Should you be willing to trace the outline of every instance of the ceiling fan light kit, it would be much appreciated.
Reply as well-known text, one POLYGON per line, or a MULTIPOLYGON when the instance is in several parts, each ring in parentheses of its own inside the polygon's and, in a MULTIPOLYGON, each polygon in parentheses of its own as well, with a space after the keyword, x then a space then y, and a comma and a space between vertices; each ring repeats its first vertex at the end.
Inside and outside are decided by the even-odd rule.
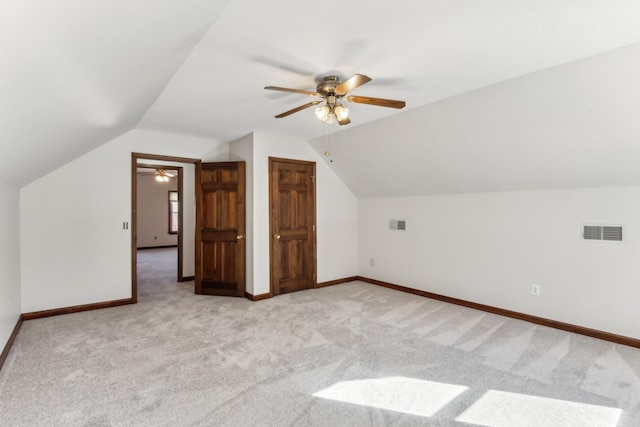
POLYGON ((349 109, 344 107, 340 104, 337 104, 332 108, 327 105, 322 106, 315 109, 315 114, 318 119, 326 122, 330 124, 336 121, 343 124, 347 123, 341 123, 349 120, 349 109))
POLYGON ((275 116, 277 118, 282 118, 324 102, 325 104, 315 109, 315 114, 318 119, 330 124, 337 121, 340 125, 345 125, 350 123, 349 110, 339 101, 344 100, 350 102, 401 109, 406 105, 404 101, 358 96, 345 96, 351 91, 367 83, 372 80, 368 76, 360 74, 355 74, 343 82, 336 76, 326 76, 317 86, 315 92, 304 90, 271 86, 267 86, 263 89, 296 93, 309 96, 320 97, 322 100, 313 101, 290 110, 275 116))
POLYGON ((167 182, 172 178, 176 176, 175 172, 168 171, 164 169, 157 169, 155 173, 155 177, 156 181, 161 182, 167 182))

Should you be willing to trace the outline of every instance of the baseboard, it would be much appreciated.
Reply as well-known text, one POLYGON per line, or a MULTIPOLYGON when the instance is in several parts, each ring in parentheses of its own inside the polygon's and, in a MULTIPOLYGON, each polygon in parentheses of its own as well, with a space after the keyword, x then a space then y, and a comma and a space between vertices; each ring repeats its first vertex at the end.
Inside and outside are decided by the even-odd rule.
POLYGON ((131 298, 122 299, 82 305, 46 310, 24 313, 22 315, 22 320, 30 320, 60 315, 80 312, 99 309, 107 308, 136 303, 136 299, 131 298))
POLYGON ((314 288, 320 288, 346 283, 354 281, 359 280, 358 276, 353 276, 351 277, 350 277, 323 282, 317 283, 314 288))
POLYGON ((271 292, 263 294, 255 295, 250 294, 247 292, 245 292, 244 296, 248 299, 252 301, 258 301, 266 299, 273 297, 272 293, 271 292))
MULTIPOLYGON (((359 280, 359 276, 350 277, 323 282, 317 283, 314 288, 321 288, 341 284, 359 280)), ((245 297, 253 301, 257 301, 273 297, 273 293, 269 293, 257 295, 253 295, 245 292, 245 297)))
POLYGON ((182 277, 177 281, 182 282, 193 281, 195 280, 195 276, 185 276, 187 277, 182 277))
POLYGON ((23 315, 20 315, 16 324, 0 356, 0 371, 3 366, 15 339, 22 324, 23 320, 23 315))
POLYGON ((176 248, 179 246, 175 245, 165 245, 161 246, 155 246, 141 247, 135 248, 138 250, 156 249, 165 248, 176 248))
POLYGON ((595 338, 640 349, 640 340, 633 338, 584 327, 535 316, 500 308, 459 299, 389 283, 360 276, 358 276, 356 280, 425 297, 438 300, 449 303, 495 314, 549 327, 595 338))

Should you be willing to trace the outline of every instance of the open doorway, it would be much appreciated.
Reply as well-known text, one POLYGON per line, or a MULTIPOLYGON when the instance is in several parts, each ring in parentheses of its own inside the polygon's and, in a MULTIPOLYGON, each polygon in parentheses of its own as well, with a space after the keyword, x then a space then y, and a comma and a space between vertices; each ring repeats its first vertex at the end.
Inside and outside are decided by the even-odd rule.
POLYGON ((151 261, 165 265, 173 254, 174 264, 178 282, 193 280, 195 272, 195 166, 200 163, 200 159, 185 158, 151 154, 132 153, 132 182, 131 229, 132 299, 137 302, 138 296, 138 247, 153 247, 154 254, 149 253, 144 262, 151 261), (138 233, 142 229, 138 210, 140 197, 144 197, 139 193, 139 181, 151 177, 145 177, 145 173, 154 175, 151 178, 155 178, 156 172, 162 170, 167 174, 176 171, 177 184, 175 188, 177 195, 177 201, 168 188, 164 205, 167 210, 162 212, 162 219, 166 218, 166 234, 154 233, 145 235, 138 233), (171 236, 174 229, 176 234, 171 236), (138 240, 144 237, 145 241, 138 240), (156 240, 161 237, 160 243, 156 240))
POLYGON ((137 167, 136 206, 136 231, 137 275, 138 293, 141 295, 152 290, 157 291, 161 285, 184 281, 183 266, 184 258, 178 244, 184 242, 180 235, 184 229, 183 209, 181 209, 183 188, 183 167, 168 165, 146 160, 140 160, 137 167))
POLYGON ((183 168, 159 164, 144 164, 139 165, 137 169, 137 186, 136 190, 137 202, 136 210, 137 216, 137 249, 144 249, 178 247, 179 235, 182 231, 181 225, 183 213, 180 207, 182 200, 181 196, 183 183, 183 168))

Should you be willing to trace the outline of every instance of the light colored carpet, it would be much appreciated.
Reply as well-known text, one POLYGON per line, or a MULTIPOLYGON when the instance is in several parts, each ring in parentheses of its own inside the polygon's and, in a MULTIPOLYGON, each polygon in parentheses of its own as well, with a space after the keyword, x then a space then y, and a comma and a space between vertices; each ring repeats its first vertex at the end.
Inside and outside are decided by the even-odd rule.
POLYGON ((172 250, 143 251, 140 255, 157 259, 140 259, 139 304, 24 322, 0 376, 0 426, 125 426, 134 425, 201 426, 347 426, 422 425, 445 426, 479 425, 490 426, 640 426, 640 350, 452 305, 359 282, 293 293, 254 303, 242 298, 198 296, 193 293, 193 282, 175 283, 175 271, 166 267, 172 250))

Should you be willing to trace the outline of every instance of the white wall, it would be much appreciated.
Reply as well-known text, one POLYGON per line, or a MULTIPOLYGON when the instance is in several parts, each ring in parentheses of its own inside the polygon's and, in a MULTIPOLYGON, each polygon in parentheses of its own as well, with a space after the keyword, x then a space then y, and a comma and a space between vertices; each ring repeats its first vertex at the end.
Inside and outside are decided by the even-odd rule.
POLYGON ((422 290, 640 339, 640 325, 637 314, 640 293, 640 187, 614 187, 609 188, 419 196, 413 197, 360 199, 358 205, 359 233, 358 262, 360 275, 422 290), (626 224, 626 239, 624 243, 582 241, 580 234, 583 223, 626 224), (406 232, 389 230, 388 219, 407 219, 406 232), (542 292, 540 297, 531 296, 531 284, 540 284, 542 292), (370 266, 370 258, 375 258, 375 266, 370 266))
POLYGON ((196 207, 195 176, 195 164, 182 164, 183 168, 183 186, 182 190, 183 204, 183 222, 182 235, 183 245, 182 249, 183 257, 183 277, 191 277, 195 276, 195 253, 196 207))
POLYGON ((246 214, 245 218, 246 226, 246 236, 245 240, 246 250, 246 264, 245 291, 252 295, 256 295, 254 288, 254 229, 253 225, 254 217, 254 190, 253 133, 229 143, 229 157, 236 161, 240 160, 245 161, 246 175, 246 197, 245 204, 246 214))
POLYGON ((20 268, 19 197, 19 189, 0 181, 0 198, 2 202, 0 212, 0 353, 5 346, 20 316, 21 311, 20 288, 20 268))
POLYGON ((20 189, 20 214, 22 281, 22 311, 27 312, 113 300, 131 297, 130 230, 123 230, 122 223, 131 221, 131 152, 196 158, 215 150, 227 151, 226 144, 212 140, 141 130, 133 130, 20 189))
MULTIPOLYGON (((22 313, 127 298, 131 297, 130 230, 122 230, 122 222, 130 222, 131 202, 131 152, 221 160, 229 151, 228 144, 197 138, 135 129, 21 189, 20 210, 22 241, 22 313), (108 169, 108 174, 95 173, 108 169)), ((246 258, 253 268, 248 277, 247 290, 255 295, 269 293, 269 243, 268 156, 315 161, 317 165, 317 198, 318 282, 353 276, 357 270, 357 201, 354 195, 325 164, 306 141, 280 134, 261 132, 244 142, 245 147, 233 149, 233 156, 252 163, 253 171, 247 173, 248 187, 253 193, 251 213, 247 214, 248 227, 253 216, 252 253, 246 258)))
POLYGON ((178 191, 178 180, 176 176, 167 182, 158 182, 153 174, 137 175, 137 247, 140 248, 177 245, 177 234, 171 234, 168 232, 169 210, 168 191, 178 191))
POLYGON ((269 186, 268 157, 274 157, 312 161, 316 162, 317 234, 317 281, 321 282, 355 276, 357 269, 357 200, 354 195, 325 163, 307 141, 284 134, 262 131, 253 133, 253 266, 254 272, 253 295, 267 294, 270 290, 269 279, 269 247, 270 243, 269 224, 269 186))

